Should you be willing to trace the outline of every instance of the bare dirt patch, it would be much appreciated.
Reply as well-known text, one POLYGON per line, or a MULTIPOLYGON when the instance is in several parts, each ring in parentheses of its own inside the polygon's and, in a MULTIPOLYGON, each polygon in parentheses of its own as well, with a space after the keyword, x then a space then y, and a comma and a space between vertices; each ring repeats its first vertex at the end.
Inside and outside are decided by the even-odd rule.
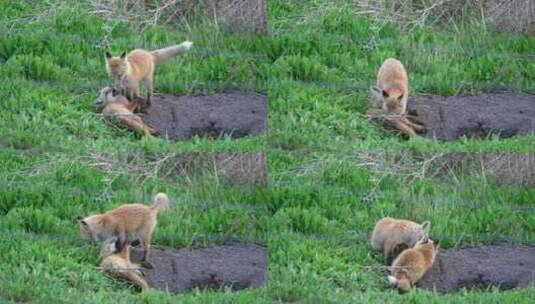
POLYGON ((439 251, 436 262, 433 267, 418 284, 419 287, 438 291, 444 293, 454 292, 463 288, 470 289, 484 289, 495 286, 503 290, 535 286, 535 247, 525 246, 491 245, 487 246, 442 250, 439 251))
POLYGON ((426 136, 443 140, 454 140, 462 136, 482 138, 494 134, 504 138, 519 135, 535 134, 535 95, 523 94, 500 93, 498 94, 468 95, 459 95, 446 97, 434 95, 416 95, 408 102, 408 113, 424 124, 427 129, 426 136))
MULTIPOLYGON (((203 248, 183 249, 176 249, 165 247, 154 247, 151 253, 151 263, 154 269, 141 269, 150 287, 160 289, 172 293, 183 293, 195 288, 204 289, 219 289, 223 287, 229 287, 235 290, 253 287, 260 287, 265 286, 267 279, 267 251, 265 247, 256 245, 234 244, 203 248)), ((132 259, 135 263, 140 261, 143 250, 135 247, 132 251, 132 259)))
POLYGON ((237 138, 252 135, 260 135, 265 133, 267 126, 267 100, 266 96, 254 93, 238 92, 231 92, 209 95, 185 96, 177 96, 158 94, 153 97, 152 104, 147 110, 146 114, 140 115, 144 122, 158 131, 160 136, 172 140, 181 140, 190 138, 194 136, 207 137, 216 137, 227 135, 237 138))

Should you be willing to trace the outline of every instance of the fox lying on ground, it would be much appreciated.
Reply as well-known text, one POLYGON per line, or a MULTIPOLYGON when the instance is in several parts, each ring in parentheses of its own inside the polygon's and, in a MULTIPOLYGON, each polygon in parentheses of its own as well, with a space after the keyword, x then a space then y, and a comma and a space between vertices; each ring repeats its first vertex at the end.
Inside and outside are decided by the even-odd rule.
POLYGON ((128 246, 128 240, 134 233, 140 236, 144 249, 144 253, 142 261, 142 265, 148 268, 152 267, 148 261, 150 250, 151 237, 157 225, 157 213, 169 207, 169 201, 168 196, 164 193, 159 193, 155 196, 153 205, 151 207, 141 204, 126 204, 105 213, 90 216, 78 219, 80 228, 82 234, 87 236, 96 242, 109 240, 109 238, 118 237, 117 250, 122 251, 123 247, 128 246))
POLYGON ((371 244, 374 249, 383 251, 385 262, 386 265, 390 265, 393 259, 395 258, 394 253, 400 246, 404 246, 407 248, 411 248, 421 239, 428 236, 430 227, 430 222, 426 221, 421 224, 406 220, 385 217, 377 222, 371 237, 371 244))
POLYGON ((140 117, 133 113, 134 109, 138 107, 139 101, 137 97, 130 102, 113 87, 104 87, 100 93, 100 99, 93 104, 97 107, 102 110, 102 114, 105 119, 109 120, 115 117, 120 125, 131 129, 139 135, 151 136, 158 132, 145 124, 140 117))
POLYGON ((101 260, 100 265, 101 271, 111 273, 119 277, 130 281, 135 285, 143 290, 149 287, 140 270, 140 266, 130 261, 130 245, 125 246, 117 253, 117 246, 118 238, 110 238, 104 242, 101 252, 101 260))
POLYGON ((398 289, 400 293, 408 292, 411 288, 411 286, 420 280, 424 275, 433 265, 439 248, 439 244, 438 240, 431 240, 424 236, 415 246, 402 252, 394 261, 390 268, 391 274, 388 278, 389 282, 398 289))
POLYGON ((107 72, 113 79, 116 83, 120 81, 120 86, 127 91, 127 96, 132 99, 140 96, 140 82, 143 81, 146 83, 147 92, 146 107, 150 107, 153 91, 153 87, 155 64, 162 62, 180 54, 185 54, 192 47, 193 43, 189 41, 182 42, 184 43, 153 51, 148 51, 141 49, 132 50, 127 56, 126 51, 118 57, 114 57, 107 51, 105 52, 106 68, 107 72))
POLYGON ((420 133, 426 131, 425 127, 414 122, 410 120, 407 116, 403 115, 389 115, 384 112, 384 110, 376 108, 369 108, 366 113, 366 117, 371 118, 383 118, 388 123, 396 129, 407 136, 412 137, 417 136, 416 131, 420 133))

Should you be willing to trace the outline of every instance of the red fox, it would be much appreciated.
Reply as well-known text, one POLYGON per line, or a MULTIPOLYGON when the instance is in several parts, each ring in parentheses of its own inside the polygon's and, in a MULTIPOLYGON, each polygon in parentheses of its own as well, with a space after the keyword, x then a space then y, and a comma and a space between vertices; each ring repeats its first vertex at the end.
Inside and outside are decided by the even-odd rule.
POLYGON ((145 80, 147 91, 146 107, 150 107, 153 91, 153 85, 155 64, 162 62, 180 54, 185 54, 192 47, 193 43, 189 41, 184 41, 183 43, 154 51, 148 51, 141 49, 135 49, 127 55, 125 51, 118 57, 114 57, 107 51, 105 52, 106 68, 107 72, 114 81, 121 83, 121 87, 126 90, 130 98, 140 97, 140 82, 145 80))
POLYGON ((408 248, 412 247, 421 239, 428 236, 430 226, 430 222, 426 221, 421 224, 406 220, 385 217, 378 221, 373 231, 371 238, 371 243, 374 249, 383 251, 386 266, 390 264, 395 257, 394 253, 399 246, 405 246, 408 248))
POLYGON ((394 261, 390 268, 391 274, 388 278, 389 282, 397 288, 400 293, 408 292, 411 288, 411 286, 420 280, 429 269, 433 266, 439 247, 439 240, 431 240, 424 236, 415 246, 402 252, 394 261))
POLYGON ((377 77, 377 85, 372 87, 372 91, 382 102, 382 106, 384 111, 390 114, 403 115, 406 113, 407 101, 408 100, 409 88, 407 72, 401 62, 393 58, 388 58, 383 63, 379 70, 377 77))
POLYGON ((110 238, 104 244, 101 253, 102 258, 100 264, 101 271, 115 274, 119 277, 130 281, 135 285, 143 290, 149 287, 140 270, 140 266, 131 262, 130 259, 130 246, 128 245, 124 246, 120 251, 116 253, 117 248, 116 247, 117 238, 110 238))
POLYGON ((96 101, 94 104, 97 108, 102 109, 102 114, 105 119, 116 118, 120 125, 131 129, 138 134, 142 136, 150 136, 158 133, 157 131, 145 124, 140 117, 134 114, 133 111, 138 107, 139 101, 137 97, 136 97, 130 102, 113 87, 104 87, 100 93, 100 100, 96 101))
POLYGON ((113 237, 118 237, 118 246, 117 250, 121 251, 123 247, 128 245, 128 238, 134 234, 139 235, 144 248, 144 253, 142 261, 142 265, 148 268, 152 267, 148 261, 151 238, 157 223, 157 215, 159 211, 166 209, 169 205, 169 201, 168 196, 164 193, 159 193, 155 196, 153 205, 151 207, 141 204, 126 204, 105 213, 90 216, 78 219, 80 228, 82 234, 87 236, 96 242, 105 241, 113 237))

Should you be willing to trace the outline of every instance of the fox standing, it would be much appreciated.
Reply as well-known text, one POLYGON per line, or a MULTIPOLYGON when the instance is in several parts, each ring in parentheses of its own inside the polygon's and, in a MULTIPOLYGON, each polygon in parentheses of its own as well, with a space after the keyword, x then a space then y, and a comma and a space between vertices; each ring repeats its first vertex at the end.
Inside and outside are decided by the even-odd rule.
POLYGON ((388 58, 383 63, 378 72, 376 86, 372 87, 373 92, 382 100, 382 106, 384 111, 390 114, 402 115, 406 113, 407 103, 409 91, 408 77, 405 69, 401 62, 393 58, 388 58))
POLYGON ((144 253, 142 263, 150 268, 150 264, 148 260, 150 248, 151 237, 155 229, 157 222, 157 213, 169 207, 169 197, 164 193, 159 193, 155 196, 153 205, 151 207, 141 204, 126 204, 105 213, 89 216, 85 218, 79 218, 79 223, 82 234, 86 235, 96 242, 101 241, 105 241, 111 238, 118 237, 118 251, 122 251, 123 247, 128 246, 128 238, 133 234, 138 234, 144 246, 144 253))
POLYGON ((144 81, 146 85, 147 91, 146 107, 150 107, 153 91, 153 87, 155 64, 162 62, 180 54, 184 54, 192 47, 193 43, 189 41, 182 42, 184 43, 153 51, 149 51, 141 49, 136 49, 132 51, 127 55, 125 51, 120 57, 114 57, 107 51, 105 52, 106 66, 107 73, 111 76, 115 82, 120 82, 122 88, 126 90, 130 98, 134 98, 140 95, 140 82, 144 81))
POLYGON ((374 249, 383 251, 386 266, 390 264, 394 258, 394 251, 400 246, 412 247, 421 239, 428 236, 430 227, 430 222, 426 221, 421 224, 406 220, 385 217, 377 222, 371 237, 371 243, 374 249))
MULTIPOLYGON (((402 132, 410 136, 416 136, 416 132, 422 132, 426 129, 421 125, 413 122, 406 117, 407 111, 407 104, 409 92, 409 86, 407 73, 403 65, 399 60, 392 58, 388 58, 382 64, 378 72, 376 86, 372 86, 372 92, 375 97, 382 102, 382 110, 387 114, 394 115, 397 117, 387 117, 387 120, 402 132)), ((367 111, 367 115, 371 116, 379 114, 374 108, 367 111)))
POLYGON ((391 274, 388 278, 389 282, 397 288, 400 293, 408 292, 413 284, 419 281, 424 275, 433 265, 439 248, 439 244, 438 240, 432 240, 425 237, 417 243, 414 248, 407 249, 400 254, 394 261, 391 268, 391 274))
POLYGON ((130 246, 128 245, 124 246, 120 251, 116 253, 117 248, 116 247, 117 238, 112 238, 107 240, 103 246, 101 253, 102 259, 100 263, 100 267, 103 272, 108 272, 113 273, 122 278, 130 281, 135 285, 142 289, 146 289, 149 287, 140 270, 140 266, 131 262, 130 259, 130 246))

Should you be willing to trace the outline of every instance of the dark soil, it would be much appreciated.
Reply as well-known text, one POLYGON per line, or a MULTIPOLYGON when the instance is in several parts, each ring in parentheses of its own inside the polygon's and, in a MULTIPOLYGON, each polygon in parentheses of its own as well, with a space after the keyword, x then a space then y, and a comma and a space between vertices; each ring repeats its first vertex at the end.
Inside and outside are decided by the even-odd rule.
MULTIPOLYGON (((265 247, 254 245, 224 245, 205 248, 183 249, 176 249, 164 247, 153 247, 151 251, 150 262, 154 269, 141 269, 150 287, 160 289, 172 293, 183 293, 195 288, 206 289, 219 289, 223 287, 229 287, 236 290, 252 287, 260 287, 265 286, 267 279, 267 251, 265 247)), ((142 248, 133 248, 131 255, 132 260, 139 263, 142 255, 142 248)))
POLYGON ((265 133, 267 126, 267 100, 266 96, 254 93, 236 92, 225 93, 210 95, 184 96, 177 96, 157 94, 153 97, 152 104, 145 113, 140 115, 144 122, 159 131, 159 136, 173 140, 181 140, 190 138, 196 135, 203 137, 218 137, 224 135, 229 135, 235 138, 251 135, 259 135, 265 133))
POLYGON ((408 113, 424 124, 428 130, 425 136, 444 140, 453 140, 462 136, 483 138, 493 133, 504 138, 518 135, 535 134, 535 95, 504 93, 499 94, 467 95, 459 95, 447 97, 432 95, 417 95, 411 98, 408 104, 408 113))
POLYGON ((535 286, 535 247, 498 245, 500 246, 486 246, 444 250, 439 250, 438 258, 432 268, 417 285, 426 289, 434 289, 443 293, 454 292, 462 288, 473 289, 484 289, 495 286, 503 290, 521 287, 528 287, 535 286))

